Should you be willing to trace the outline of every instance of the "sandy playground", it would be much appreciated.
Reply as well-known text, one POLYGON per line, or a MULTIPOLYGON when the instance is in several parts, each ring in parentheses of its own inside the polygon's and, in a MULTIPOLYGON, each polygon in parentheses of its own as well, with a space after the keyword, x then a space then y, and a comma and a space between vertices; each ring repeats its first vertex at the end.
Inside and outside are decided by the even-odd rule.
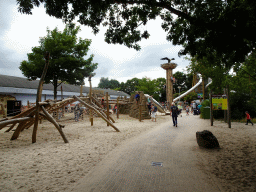
MULTIPOLYGON (((23 131, 17 140, 10 141, 13 132, 3 133, 7 128, 0 130, 0 191, 22 191, 26 192, 41 191, 63 191, 74 187, 78 181, 83 177, 107 155, 110 151, 114 150, 117 146, 125 143, 128 139, 139 135, 153 129, 157 125, 171 120, 170 116, 157 115, 157 123, 147 120, 140 122, 136 119, 132 118, 127 115, 121 115, 115 124, 121 132, 116 132, 111 126, 107 127, 105 122, 100 118, 94 118, 94 126, 90 126, 88 116, 78 122, 73 121, 74 114, 66 114, 60 123, 65 125, 64 132, 70 143, 65 144, 55 127, 47 121, 43 121, 39 126, 36 143, 32 144, 31 140, 32 134, 32 128, 23 131)), ((256 187, 256 152, 255 154, 256 143, 255 139, 256 135, 255 127, 246 125, 239 123, 232 123, 232 129, 227 128, 227 125, 222 122, 215 121, 212 128, 208 120, 200 120, 198 116, 194 116, 195 121, 200 122, 198 126, 198 131, 206 129, 212 131, 219 141, 221 149, 217 150, 208 150, 197 147, 195 135, 195 145, 193 149, 198 158, 198 167, 207 173, 215 177, 216 181, 222 185, 224 191, 255 191, 256 187)), ((182 118, 186 118, 184 113, 182 118)))

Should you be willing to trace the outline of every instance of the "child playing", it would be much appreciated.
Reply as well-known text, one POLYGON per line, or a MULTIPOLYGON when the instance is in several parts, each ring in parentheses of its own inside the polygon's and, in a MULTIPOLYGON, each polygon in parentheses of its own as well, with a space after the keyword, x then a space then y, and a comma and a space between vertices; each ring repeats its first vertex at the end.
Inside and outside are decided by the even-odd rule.
POLYGON ((189 105, 188 107, 187 105, 186 110, 187 115, 189 115, 189 105))
POLYGON ((253 123, 252 123, 250 115, 249 114, 247 110, 245 113, 246 114, 247 122, 245 125, 249 125, 247 124, 250 123, 253 125, 253 123))

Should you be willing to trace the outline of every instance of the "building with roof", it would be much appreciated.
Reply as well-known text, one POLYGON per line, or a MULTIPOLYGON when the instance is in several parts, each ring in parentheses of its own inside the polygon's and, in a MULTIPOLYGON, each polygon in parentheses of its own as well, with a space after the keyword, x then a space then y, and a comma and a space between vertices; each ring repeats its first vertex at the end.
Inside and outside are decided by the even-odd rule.
MULTIPOLYGON (((0 95, 5 95, 12 96, 16 98, 16 100, 21 101, 21 105, 27 105, 27 100, 31 103, 37 102, 36 101, 37 89, 39 84, 39 80, 31 81, 27 80, 27 78, 17 77, 14 76, 0 75, 0 95)), ((77 85, 63 84, 57 88, 57 99, 60 100, 63 94, 63 98, 65 98, 70 97, 74 95, 79 96, 80 94, 80 86, 77 85), (62 88, 62 94, 61 93, 61 86, 62 88)), ((128 98, 131 96, 121 91, 117 91, 109 89, 107 89, 93 88, 93 90, 101 92, 105 94, 106 94, 107 91, 110 98, 111 99, 115 99, 119 96, 124 97, 126 96, 128 98)), ((41 102, 47 99, 52 99, 53 101, 54 96, 53 92, 54 88, 52 84, 44 84, 43 87, 41 102)), ((89 94, 89 89, 91 88, 83 86, 82 91, 83 95, 85 95, 85 96, 89 94)))

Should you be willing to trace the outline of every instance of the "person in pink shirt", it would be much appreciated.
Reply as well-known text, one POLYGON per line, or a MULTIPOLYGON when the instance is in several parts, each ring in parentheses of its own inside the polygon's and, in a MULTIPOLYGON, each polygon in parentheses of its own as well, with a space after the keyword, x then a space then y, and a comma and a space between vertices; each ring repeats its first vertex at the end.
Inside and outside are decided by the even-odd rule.
POLYGON ((248 123, 251 123, 253 126, 252 120, 251 122, 251 118, 248 112, 248 111, 245 112, 247 121, 248 122, 244 125, 248 125, 248 123))

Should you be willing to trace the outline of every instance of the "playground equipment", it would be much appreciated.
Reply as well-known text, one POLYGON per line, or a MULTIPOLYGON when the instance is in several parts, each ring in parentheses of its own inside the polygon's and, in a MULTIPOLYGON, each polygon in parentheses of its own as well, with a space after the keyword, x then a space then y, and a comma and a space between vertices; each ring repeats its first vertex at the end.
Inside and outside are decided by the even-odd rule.
POLYGON ((146 97, 148 99, 157 107, 158 111, 158 112, 162 113, 166 113, 164 109, 161 104, 160 104, 152 97, 147 94, 144 94, 146 97))
POLYGON ((200 79, 198 83, 194 86, 188 90, 188 91, 177 97, 172 101, 175 102, 182 98, 191 92, 199 86, 202 82, 202 77, 200 74, 200 79))
MULTIPOLYGON (((175 102, 182 98, 191 92, 199 86, 202 82, 202 77, 203 76, 199 75, 200 79, 197 84, 190 89, 186 92, 179 96, 174 99, 173 102, 175 102)), ((212 83, 211 79, 210 82, 204 87, 206 88, 212 83)))
POLYGON ((129 104, 130 104, 129 116, 135 118, 142 120, 144 119, 148 119, 152 118, 150 117, 147 105, 147 99, 143 92, 142 91, 138 91, 131 95, 129 104), (139 94, 140 96, 138 103, 134 98, 136 94, 139 94))
POLYGON ((92 97, 90 91, 90 97, 83 98, 90 101, 88 103, 84 101, 82 97, 73 96, 73 98, 69 98, 56 102, 57 101, 47 100, 41 103, 41 99, 42 93, 44 80, 48 67, 50 54, 47 52, 45 56, 46 63, 38 86, 37 93, 36 106, 33 107, 9 119, 7 118, 0 120, 0 130, 8 125, 12 125, 6 132, 8 132, 14 128, 17 123, 18 125, 11 139, 14 140, 18 138, 21 132, 25 129, 27 129, 33 125, 34 125, 32 137, 32 143, 36 143, 36 138, 38 125, 38 121, 43 118, 47 119, 50 122, 56 127, 63 139, 65 143, 69 143, 62 129, 64 126, 57 123, 55 119, 49 114, 62 108, 71 103, 78 101, 83 105, 84 105, 97 113, 103 120, 107 122, 107 124, 112 126, 119 133, 118 127, 117 129, 109 119, 109 114, 106 115, 104 110, 99 107, 92 102, 92 97))

